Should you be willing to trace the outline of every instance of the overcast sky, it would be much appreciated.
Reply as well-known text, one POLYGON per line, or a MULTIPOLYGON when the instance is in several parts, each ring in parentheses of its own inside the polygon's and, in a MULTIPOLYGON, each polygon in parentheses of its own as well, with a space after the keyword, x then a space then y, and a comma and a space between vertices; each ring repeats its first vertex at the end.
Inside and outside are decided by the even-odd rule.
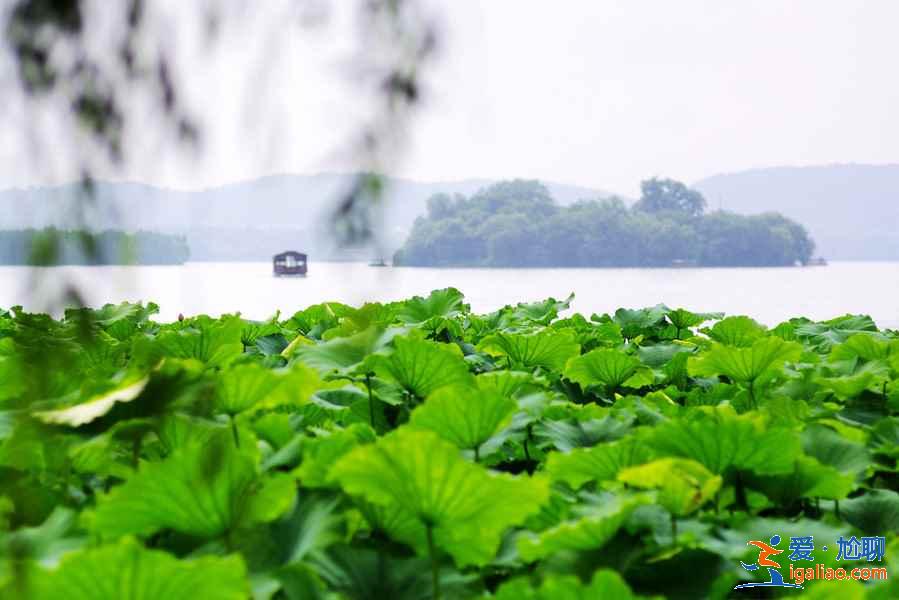
MULTIPOLYGON (((393 173, 423 180, 517 177, 540 178, 634 195, 641 179, 657 174, 692 181, 717 173, 774 165, 806 165, 844 162, 899 163, 899 2, 892 0, 645 0, 540 2, 520 0, 455 0, 431 3, 442 24, 441 52, 428 77, 426 102, 414 123, 412 141, 393 173)), ((347 17, 332 13, 329 26, 297 32, 262 14, 246 14, 226 29, 215 52, 192 40, 197 27, 174 0, 159 0, 171 22, 172 48, 183 68, 179 79, 190 105, 206 132, 202 155, 193 162, 174 156, 163 141, 137 142, 125 171, 114 176, 181 188, 207 187, 271 173, 352 169, 345 147, 365 111, 346 67, 357 39, 347 17)), ((0 138, 0 188, 67 179, 72 173, 61 150, 46 147, 41 161, 28 160, 22 124, 36 119, 25 106, 9 105, 0 138)), ((269 2, 252 2, 252 11, 268 10, 269 2)), ((156 127, 148 113, 148 132, 156 127)))

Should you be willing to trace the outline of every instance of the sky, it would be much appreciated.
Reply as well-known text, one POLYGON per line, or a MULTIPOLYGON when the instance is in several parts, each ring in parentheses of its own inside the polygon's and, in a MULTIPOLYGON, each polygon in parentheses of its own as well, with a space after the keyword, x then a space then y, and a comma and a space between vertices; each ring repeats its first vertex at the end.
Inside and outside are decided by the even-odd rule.
MULTIPOLYGON (((424 102, 413 119, 405 151, 388 167, 392 174, 425 181, 522 177, 575 184, 635 196, 641 179, 661 175, 692 182, 714 174, 768 166, 899 162, 899 79, 897 75, 899 3, 893 0, 657 0, 540 2, 520 0, 432 0, 423 9, 440 23, 439 53, 426 69, 424 102)), ((136 108, 141 127, 128 136, 128 163, 118 171, 98 163, 98 175, 185 189, 205 188, 274 173, 309 173, 350 170, 359 165, 348 148, 370 112, 371 97, 353 64, 368 51, 346 2, 312 2, 327 17, 316 27, 295 27, 292 20, 308 22, 310 14, 296 15, 285 0, 239 4, 214 47, 200 40, 200 20, 176 0, 155 0, 154 16, 166 32, 166 48, 178 60, 177 82, 204 135, 200 153, 188 156, 175 151, 149 105, 136 108)), ((73 177, 85 147, 52 142, 67 125, 21 99, 0 112, 0 188, 64 181, 73 177)))

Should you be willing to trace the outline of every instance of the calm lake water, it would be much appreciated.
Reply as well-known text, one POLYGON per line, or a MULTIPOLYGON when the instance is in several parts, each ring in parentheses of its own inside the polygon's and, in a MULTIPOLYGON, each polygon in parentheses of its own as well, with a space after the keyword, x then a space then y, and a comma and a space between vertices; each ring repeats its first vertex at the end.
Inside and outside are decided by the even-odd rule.
POLYGON ((58 267, 52 268, 0 267, 0 308, 20 304, 31 310, 60 311, 47 299, 58 298, 65 284, 74 284, 89 305, 125 301, 156 301, 161 307, 161 319, 172 320, 179 314, 241 312, 246 318, 266 318, 280 308, 284 316, 310 304, 328 300, 357 304, 371 300, 392 300, 426 294, 433 289, 452 286, 462 290, 474 311, 489 312, 506 304, 576 294, 572 309, 585 314, 608 312, 620 307, 638 308, 659 303, 701 311, 723 311, 729 314, 745 314, 771 325, 793 316, 826 319, 849 312, 870 314, 881 327, 899 328, 899 263, 846 262, 811 268, 672 269, 471 269, 373 268, 361 263, 311 263, 307 279, 272 277, 270 263, 191 263, 183 266, 147 267, 58 267))

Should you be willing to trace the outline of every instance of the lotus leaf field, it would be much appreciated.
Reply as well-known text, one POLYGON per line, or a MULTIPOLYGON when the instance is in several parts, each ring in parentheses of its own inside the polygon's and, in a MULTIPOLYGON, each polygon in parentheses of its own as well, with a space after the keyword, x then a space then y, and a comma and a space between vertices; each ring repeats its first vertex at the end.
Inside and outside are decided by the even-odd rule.
POLYGON ((799 317, 770 329, 747 317, 697 313, 660 306, 586 317, 568 310, 572 298, 505 307, 491 314, 473 314, 457 289, 446 289, 400 302, 353 307, 329 302, 260 323, 232 315, 155 322, 156 305, 128 304, 70 310, 60 319, 15 308, 0 312, 0 597, 23 599, 375 599, 478 598, 517 599, 794 597, 898 598, 899 584, 888 581, 806 581, 802 589, 755 588, 750 595, 733 587, 768 577, 743 566, 762 561, 750 540, 780 539, 779 571, 787 580, 793 538, 814 538, 814 561, 831 567, 878 566, 899 574, 899 332, 879 329, 869 317, 848 315, 820 323, 799 317), (837 540, 886 538, 876 558, 837 556, 837 540))

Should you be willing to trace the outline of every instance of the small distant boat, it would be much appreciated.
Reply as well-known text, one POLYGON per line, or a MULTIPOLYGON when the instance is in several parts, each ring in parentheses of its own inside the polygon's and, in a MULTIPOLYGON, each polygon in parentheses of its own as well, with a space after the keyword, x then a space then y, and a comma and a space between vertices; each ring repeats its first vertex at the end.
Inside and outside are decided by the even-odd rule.
POLYGON ((675 259, 671 261, 670 266, 672 268, 694 268, 698 266, 698 261, 691 259, 675 259))
POLYGON ((373 267, 386 267, 391 266, 386 263, 384 259, 379 257, 369 262, 368 266, 373 267))
POLYGON ((822 257, 812 257, 804 266, 827 266, 828 264, 827 260, 822 257))
POLYGON ((294 276, 305 277, 307 273, 307 255, 296 251, 287 251, 273 256, 273 272, 274 276, 294 276))

